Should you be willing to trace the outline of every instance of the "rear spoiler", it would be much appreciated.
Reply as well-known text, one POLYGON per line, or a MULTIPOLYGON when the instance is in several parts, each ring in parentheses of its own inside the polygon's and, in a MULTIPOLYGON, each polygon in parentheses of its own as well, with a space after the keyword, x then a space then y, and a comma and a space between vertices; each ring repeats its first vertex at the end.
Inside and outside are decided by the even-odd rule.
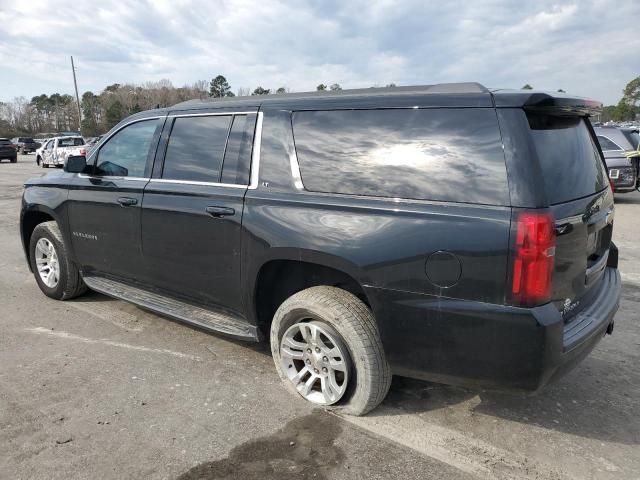
POLYGON ((519 107, 531 111, 537 111, 547 113, 552 113, 558 115, 593 115, 601 112, 603 105, 601 102, 586 98, 565 96, 542 92, 530 92, 522 91, 497 91, 493 93, 494 100, 496 108, 513 107, 519 107))

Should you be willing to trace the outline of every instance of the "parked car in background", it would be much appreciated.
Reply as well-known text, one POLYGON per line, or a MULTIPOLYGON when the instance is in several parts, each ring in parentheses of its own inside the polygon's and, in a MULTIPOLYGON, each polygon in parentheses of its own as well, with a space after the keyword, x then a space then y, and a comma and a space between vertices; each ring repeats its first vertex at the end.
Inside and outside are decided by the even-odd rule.
POLYGON ((9 159, 13 163, 17 162, 17 153, 16 146, 12 142, 12 141, 7 138, 0 138, 0 161, 4 159, 9 159))
POLYGON ((16 137, 11 140, 16 147, 18 153, 22 154, 26 154, 30 153, 35 152, 40 145, 34 141, 32 137, 16 137))
POLYGON ((44 148, 39 153, 40 157, 35 160, 44 168, 52 166, 63 166, 67 157, 71 155, 86 155, 87 151, 85 144, 84 138, 80 136, 62 136, 56 137, 49 140, 44 148))
POLYGON ((607 126, 594 127, 594 129, 599 143, 603 152, 607 166, 608 174, 616 193, 625 193, 632 192, 640 186, 640 180, 639 176, 640 168, 639 164, 640 158, 640 136, 637 129, 625 127, 607 126))
POLYGON ((62 173, 28 180, 23 192, 20 232, 28 263, 43 294, 63 301, 93 289, 196 326, 245 340, 270 342, 276 370, 290 391, 309 401, 360 416, 383 401, 394 374, 445 383, 534 392, 579 363, 612 328, 621 293, 621 278, 617 268, 618 252, 612 241, 614 205, 605 164, 588 119, 602 104, 591 100, 524 90, 490 91, 477 83, 287 94, 217 100, 137 113, 115 126, 88 156, 70 156, 62 173))
POLYGON ((41 165, 43 157, 44 157, 44 151, 52 140, 54 139, 43 139, 41 143, 41 146, 35 151, 36 161, 37 165, 41 165))

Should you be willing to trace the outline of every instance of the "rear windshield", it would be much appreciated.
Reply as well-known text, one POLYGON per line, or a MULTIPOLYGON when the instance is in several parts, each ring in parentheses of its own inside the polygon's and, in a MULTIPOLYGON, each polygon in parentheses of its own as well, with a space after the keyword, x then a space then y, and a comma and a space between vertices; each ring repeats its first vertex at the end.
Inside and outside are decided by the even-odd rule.
POLYGON ((309 191, 397 198, 502 205, 508 204, 508 188, 504 156, 495 111, 487 108, 451 109, 400 109, 378 110, 310 111, 294 112, 293 117, 293 130, 301 177, 305 188, 309 191))
POLYGON ((58 147, 62 147, 79 146, 84 145, 84 140, 81 138, 65 138, 63 139, 59 139, 58 143, 58 147))
POLYGON ((527 115, 535 148, 542 170, 547 197, 552 205, 588 196, 600 191, 607 186, 607 176, 603 161, 586 124, 585 119, 581 117, 561 117, 548 115, 528 113, 527 115))
POLYGON ((5 145, 7 145, 13 143, 9 140, 5 139, 0 139, 0 144, 5 145))
POLYGON ((639 150, 640 148, 640 135, 637 131, 627 130, 623 130, 622 132, 634 149, 639 150))
POLYGON ((20 138, 20 141, 23 143, 34 143, 34 140, 31 138, 20 138))

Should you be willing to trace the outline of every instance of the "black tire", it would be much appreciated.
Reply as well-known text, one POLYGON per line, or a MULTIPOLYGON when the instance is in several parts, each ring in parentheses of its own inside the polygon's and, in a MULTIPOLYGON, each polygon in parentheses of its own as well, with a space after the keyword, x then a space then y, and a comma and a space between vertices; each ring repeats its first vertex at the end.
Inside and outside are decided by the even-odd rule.
POLYGON ((41 160, 40 156, 37 156, 36 159, 36 163, 39 167, 40 165, 41 160))
POLYGON ((285 331, 293 325, 310 318, 315 322, 324 323, 337 333, 349 352, 351 368, 351 372, 345 394, 337 403, 324 407, 346 414, 360 416, 369 412, 383 401, 390 387, 392 375, 386 359, 376 322, 369 308, 353 294, 339 288, 327 286, 317 286, 299 292, 290 297, 279 307, 274 316, 270 332, 271 349, 278 374, 290 391, 299 396, 298 392, 287 376, 283 368, 280 355, 280 344, 285 331))
POLYGON ((58 225, 54 220, 37 225, 32 234, 29 245, 30 263, 37 283, 43 293, 51 298, 59 300, 66 300, 74 298, 86 292, 87 288, 78 269, 70 260, 60 231, 58 225), (60 272, 59 280, 56 286, 51 288, 45 284, 40 276, 36 263, 36 256, 35 252, 37 241, 42 238, 45 238, 52 243, 56 251, 60 272))
POLYGON ((11 163, 17 163, 17 156, 12 158, 11 159, 11 163))

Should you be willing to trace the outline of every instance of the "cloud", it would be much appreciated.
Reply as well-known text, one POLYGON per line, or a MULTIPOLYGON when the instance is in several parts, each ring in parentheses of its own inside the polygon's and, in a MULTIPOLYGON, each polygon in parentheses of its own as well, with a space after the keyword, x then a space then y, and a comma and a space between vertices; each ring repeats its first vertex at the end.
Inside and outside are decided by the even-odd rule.
POLYGON ((452 81, 478 81, 490 87, 519 87, 528 82, 536 88, 567 91, 612 103, 617 102, 626 83, 639 74, 637 56, 640 46, 636 23, 640 15, 640 3, 608 0, 577 1, 559 4, 545 0, 537 2, 478 0, 474 2, 376 1, 353 0, 348 2, 313 0, 305 2, 232 0, 217 2, 173 0, 126 2, 111 0, 77 2, 70 0, 33 0, 19 3, 0 0, 0 23, 4 26, 0 45, 0 99, 57 92, 71 93, 73 87, 68 55, 74 55, 80 89, 98 92, 110 83, 139 83, 169 78, 176 86, 224 74, 234 88, 262 86, 269 89, 285 85, 295 91, 314 89, 318 83, 340 83, 344 88, 387 84, 423 84, 452 81), (29 19, 18 23, 15 18, 29 19))

